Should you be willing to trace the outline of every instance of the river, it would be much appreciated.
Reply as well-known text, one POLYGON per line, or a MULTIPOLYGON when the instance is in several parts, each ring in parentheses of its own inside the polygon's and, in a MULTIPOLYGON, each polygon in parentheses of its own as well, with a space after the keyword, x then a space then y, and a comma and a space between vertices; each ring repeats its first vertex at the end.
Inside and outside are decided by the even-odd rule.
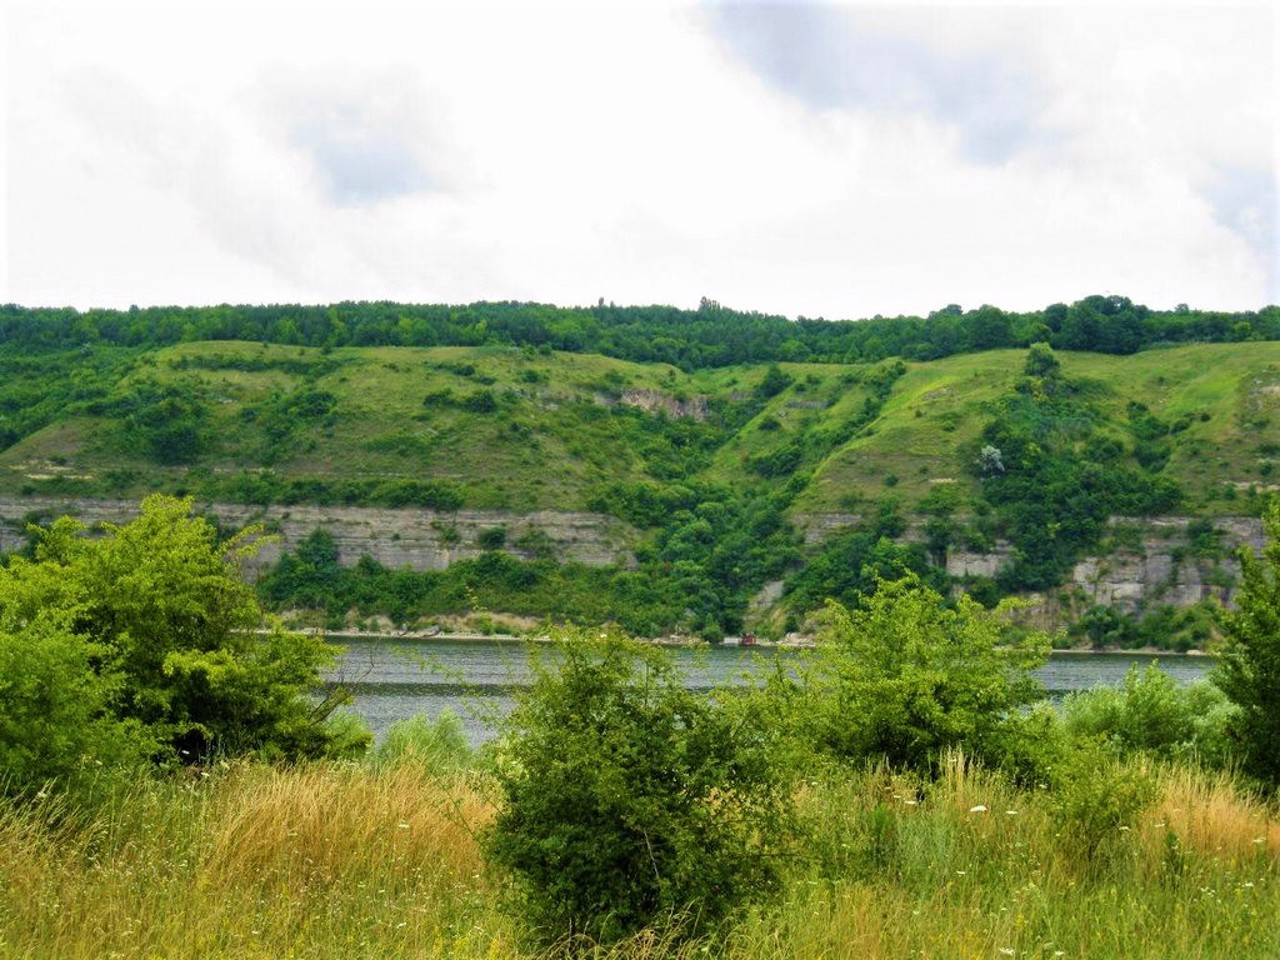
MULTIPOLYGON (((359 640, 348 642, 332 677, 345 683, 354 693, 353 707, 378 735, 394 722, 420 712, 433 717, 448 708, 462 719, 469 738, 474 745, 492 738, 499 720, 513 707, 515 692, 529 684, 531 649, 533 656, 554 656, 554 646, 495 640, 359 640)), ((1203 678, 1213 662, 1209 657, 1177 655, 1057 653, 1036 674, 1052 697, 1101 684, 1119 685, 1131 665, 1142 667, 1155 660, 1180 683, 1203 678)), ((672 647, 677 663, 691 688, 706 689, 732 683, 745 683, 780 660, 786 666, 804 653, 793 647, 672 647)))

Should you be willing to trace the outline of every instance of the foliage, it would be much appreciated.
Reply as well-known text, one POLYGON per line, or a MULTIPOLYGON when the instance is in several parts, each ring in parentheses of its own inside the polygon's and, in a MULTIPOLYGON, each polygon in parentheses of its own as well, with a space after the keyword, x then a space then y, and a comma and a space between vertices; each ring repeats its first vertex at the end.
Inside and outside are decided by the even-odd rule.
POLYGON ((1226 616, 1224 626, 1226 640, 1212 679, 1241 710, 1230 727, 1243 752, 1245 769, 1272 786, 1280 786, 1280 501, 1273 499, 1264 518, 1267 541, 1260 556, 1248 549, 1240 550, 1241 580, 1236 596, 1237 609, 1226 616))
POLYGON ((137 727, 141 743, 156 745, 160 759, 198 760, 217 754, 256 752, 269 756, 308 757, 326 755, 337 742, 323 720, 342 697, 336 690, 317 704, 309 696, 320 688, 319 672, 334 656, 322 639, 288 633, 273 623, 259 634, 263 619, 253 589, 240 578, 237 562, 250 548, 250 531, 222 545, 212 525, 190 514, 191 502, 156 495, 143 501, 139 517, 126 525, 105 525, 102 538, 87 539, 80 523, 64 516, 41 532, 34 559, 14 558, 0 573, 0 623, 6 633, 24 636, 37 624, 55 625, 66 633, 43 634, 60 649, 66 684, 88 691, 85 707, 92 713, 97 699, 102 717, 137 727), (67 634, 83 645, 84 655, 74 657, 68 647, 67 634))
POLYGON ((1024 367, 1024 374, 1029 377, 1042 378, 1057 376, 1060 372, 1061 366, 1060 362, 1053 350, 1047 343, 1037 342, 1030 345, 1024 367))
POLYGON ((447 569, 416 572, 408 569, 391 569, 365 555, 351 567, 340 566, 330 533, 320 528, 300 544, 296 553, 287 553, 257 584, 263 602, 271 609, 323 610, 331 622, 339 626, 352 609, 362 616, 387 615, 398 625, 444 614, 459 614, 485 609, 574 623, 617 622, 629 631, 651 637, 675 629, 683 613, 682 598, 669 582, 660 581, 647 571, 564 563, 545 558, 522 560, 498 549, 487 551, 480 556, 454 562, 447 569))
POLYGON ((148 752, 148 740, 137 725, 122 722, 109 711, 114 684, 91 668, 91 648, 71 631, 64 616, 45 611, 23 625, 7 613, 0 617, 0 793, 32 793, 53 781, 67 783, 84 771, 141 761, 148 752))
POLYGON ((1069 627, 1069 633, 1073 636, 1086 637, 1094 650, 1129 648, 1138 645, 1136 641, 1138 634, 1137 625, 1135 619, 1114 607, 1095 603, 1082 612, 1069 627))
POLYGON ((1180 502, 1181 491, 1173 479, 1155 475, 1167 460, 1167 452, 1156 454, 1146 431, 1150 416, 1131 410, 1131 422, 1139 424, 1135 452, 1143 472, 1118 461, 1120 448, 1097 431, 1103 417, 1086 386, 1067 379, 1042 351, 1028 356, 1027 370, 1044 370, 1043 376, 1027 376, 995 404, 994 416, 984 429, 982 449, 975 466, 983 495, 1015 549, 1013 561, 1000 571, 997 582, 1007 593, 1049 587, 1062 582, 1073 565, 1100 542, 1111 516, 1151 515, 1169 511, 1180 502))
POLYGON ((1144 753, 1160 759, 1198 761, 1214 767, 1226 767, 1231 761, 1230 744, 1226 731, 1236 712, 1223 693, 1207 681, 1181 686, 1153 661, 1144 671, 1131 666, 1120 689, 1103 686, 1067 695, 1061 706, 1066 734, 1075 739, 1091 738, 1103 741, 1121 754, 1144 753))
POLYGON ((455 713, 447 709, 434 718, 419 713, 392 723, 367 754, 367 762, 377 769, 389 769, 408 764, 417 765, 434 774, 455 773, 467 768, 474 759, 462 722, 455 713))
POLYGON ((952 608, 914 573, 894 581, 879 580, 876 591, 851 610, 834 601, 829 604, 812 666, 804 674, 800 697, 803 720, 821 749, 845 761, 883 760, 891 766, 928 772, 936 769, 946 751, 961 747, 970 756, 999 762, 1010 757, 1009 739, 1016 734, 1015 711, 1039 698, 1041 691, 1029 672, 1047 659, 1050 644, 1045 634, 1014 631, 1007 622, 1008 604, 989 611, 963 594, 952 608))
POLYGON ((483 842, 488 860, 513 876, 518 891, 517 912, 544 943, 581 936, 606 943, 653 926, 671 926, 682 936, 696 935, 777 890, 782 877, 780 856, 790 796, 770 760, 768 733, 683 687, 667 656, 658 649, 629 644, 616 634, 593 638, 581 633, 566 637, 561 660, 554 667, 544 664, 508 722, 496 773, 504 802, 483 842))
POLYGON ((765 375, 756 389, 757 396, 767 399, 778 395, 794 382, 794 377, 783 372, 776 363, 770 365, 767 369, 765 375))
POLYGON ((1123 835, 1137 826, 1139 816, 1157 797, 1157 786, 1149 769, 1140 763, 1119 760, 1098 742, 1082 739, 1074 742, 1055 772, 1052 799, 1062 824, 1062 838, 1074 856, 1093 866, 1123 846, 1123 835))
POLYGON ((1013 313, 986 305, 967 311, 953 304, 924 317, 908 316, 834 321, 787 318, 725 308, 684 310, 668 306, 619 306, 603 304, 587 308, 565 308, 536 303, 480 302, 467 305, 417 305, 382 302, 347 302, 324 306, 159 307, 125 311, 27 308, 11 304, 0 307, 0 340, 31 353, 100 344, 126 348, 206 340, 234 340, 316 346, 447 346, 511 345, 605 355, 642 362, 671 364, 686 369, 784 361, 854 362, 897 357, 926 361, 964 352, 1026 346, 1045 339, 1057 350, 1086 350, 1123 355, 1156 344, 1280 339, 1280 310, 1273 306, 1257 311, 1229 313, 1195 310, 1156 311, 1121 296, 1091 295, 1071 305, 1053 304, 1040 311, 1013 313))
POLYGON ((855 606, 863 596, 874 593, 881 580, 895 579, 910 571, 937 590, 945 590, 945 572, 929 564, 923 544, 901 543, 896 539, 904 531, 905 523, 893 504, 885 503, 875 515, 828 538, 802 568, 787 578, 785 589, 789 604, 798 611, 814 610, 827 600, 833 600, 847 607, 855 606))
POLYGON ((208 421, 209 403, 197 382, 185 380, 162 384, 151 378, 144 378, 124 389, 100 408, 104 412, 120 417, 125 443, 161 464, 169 465, 194 463, 205 453, 212 442, 208 421))
POLYGON ((1170 604, 1156 604, 1145 608, 1139 613, 1128 613, 1117 608, 1095 604, 1088 607, 1068 625, 1068 637, 1087 639, 1094 649, 1153 649, 1184 653, 1194 649, 1204 651, 1212 648, 1220 635, 1224 609, 1216 600, 1209 599, 1181 607, 1170 604))

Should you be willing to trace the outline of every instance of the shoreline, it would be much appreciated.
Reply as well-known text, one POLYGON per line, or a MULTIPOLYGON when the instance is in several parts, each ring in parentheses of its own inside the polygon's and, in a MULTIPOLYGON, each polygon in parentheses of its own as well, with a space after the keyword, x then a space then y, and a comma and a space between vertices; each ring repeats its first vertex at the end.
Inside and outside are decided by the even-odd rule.
MULTIPOLYGON (((380 642, 429 643, 433 641, 467 643, 549 643, 554 641, 546 635, 537 636, 502 633, 487 634, 477 633, 432 631, 329 631, 317 628, 305 628, 294 632, 320 636, 326 640, 340 644, 346 642, 380 642)), ((1070 648, 1052 649, 1049 655, 1068 657, 1128 657, 1152 659, 1216 659, 1216 654, 1197 649, 1185 651, 1166 651, 1148 647, 1139 649, 1090 649, 1070 648)), ((640 641, 658 646, 695 648, 708 647, 749 650, 754 649, 810 649, 815 645, 812 639, 781 641, 758 640, 752 644, 713 643, 699 639, 678 636, 648 639, 640 641)))

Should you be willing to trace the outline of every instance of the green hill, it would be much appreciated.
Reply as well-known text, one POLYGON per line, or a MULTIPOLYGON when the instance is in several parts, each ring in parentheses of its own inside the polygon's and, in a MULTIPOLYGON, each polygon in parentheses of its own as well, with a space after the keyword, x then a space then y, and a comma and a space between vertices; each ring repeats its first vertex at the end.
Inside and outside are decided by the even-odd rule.
MULTIPOLYGON (((632 526, 636 570, 557 575, 532 592, 529 570, 491 569, 478 582, 503 585, 487 601, 491 608, 575 616, 573 608, 543 609, 552 594, 583 597, 577 616, 607 616, 617 606, 637 609, 636 630, 742 630, 750 600, 767 580, 784 580, 783 602, 767 620, 777 631, 826 596, 846 597, 868 585, 863 570, 914 568, 942 583, 947 550, 1011 543, 1011 560, 993 581, 968 583, 987 597, 1060 585, 1078 560, 1101 549, 1112 517, 1175 514, 1201 518, 1257 514, 1280 450, 1280 342, 1190 344, 1125 355, 1004 349, 915 362, 775 363, 694 369, 551 350, 548 346, 321 347, 205 340, 129 351, 107 346, 6 360, 8 409, 0 425, 21 436, 0 452, 0 497, 135 498, 159 490, 212 502, 378 506, 437 510, 592 511, 610 514, 632 526), (805 547, 797 530, 819 514, 864 518, 855 532, 805 547)), ((476 582, 432 588, 434 596, 473 596, 476 582)))
MULTIPOLYGON (((981 432, 1021 375, 1026 351, 1003 350, 903 365, 894 379, 893 360, 871 365, 778 364, 783 381, 773 396, 760 395, 767 366, 724 368, 687 374, 667 365, 638 364, 597 356, 494 347, 322 349, 208 341, 146 351, 103 388, 103 398, 67 408, 54 422, 0 452, 0 493, 43 492, 83 496, 135 497, 154 490, 185 490, 210 499, 427 503, 520 510, 589 508, 607 484, 697 482, 749 487, 799 486, 791 509, 807 513, 841 512, 890 492, 909 509, 939 485, 953 484, 972 497, 978 483, 972 467, 981 432)), ((1127 410, 1140 403, 1167 428, 1168 459, 1158 472, 1180 483, 1188 510, 1209 515, 1236 512, 1230 491, 1267 483, 1280 446, 1280 343, 1188 345, 1124 357, 1059 352, 1063 376, 1088 387, 1099 433, 1117 440, 1131 462, 1135 442, 1127 410)))

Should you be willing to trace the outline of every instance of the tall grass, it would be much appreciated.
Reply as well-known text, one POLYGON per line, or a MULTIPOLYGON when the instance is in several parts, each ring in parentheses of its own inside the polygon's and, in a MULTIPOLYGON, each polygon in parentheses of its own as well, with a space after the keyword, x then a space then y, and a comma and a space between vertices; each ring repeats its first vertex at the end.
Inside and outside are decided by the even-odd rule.
MULTIPOLYGON (((500 910, 501 883, 485 872, 474 835, 493 814, 483 778, 433 775, 412 760, 375 766, 229 767, 201 780, 138 783, 116 791, 87 813, 52 798, 24 807, 0 807, 0 958, 194 958, 513 957, 526 955, 518 931, 500 910)), ((807 839, 780 901, 755 911, 715 942, 680 943, 658 932, 646 933, 600 954, 617 958, 729 956, 735 958, 906 957, 1271 958, 1280 954, 1280 823, 1276 811, 1225 777, 1182 767, 1128 766, 1130 775, 1150 779, 1152 800, 1124 822, 1102 821, 1100 842, 1082 848, 1070 811, 1050 791, 1022 791, 956 757, 932 784, 876 767, 814 781, 801 790, 807 839)), ((564 945, 552 954, 572 954, 582 945, 564 945)))
POLYGON ((0 895, 0 956, 55 958, 160 957, 310 957, 487 955, 511 937, 504 921, 492 910, 473 833, 490 815, 489 803, 465 781, 439 782, 412 764, 377 772, 353 766, 287 769, 247 766, 222 771, 207 783, 144 783, 115 795, 92 819, 62 817, 62 809, 8 810, 0 821, 0 867, 9 889, 0 895))

